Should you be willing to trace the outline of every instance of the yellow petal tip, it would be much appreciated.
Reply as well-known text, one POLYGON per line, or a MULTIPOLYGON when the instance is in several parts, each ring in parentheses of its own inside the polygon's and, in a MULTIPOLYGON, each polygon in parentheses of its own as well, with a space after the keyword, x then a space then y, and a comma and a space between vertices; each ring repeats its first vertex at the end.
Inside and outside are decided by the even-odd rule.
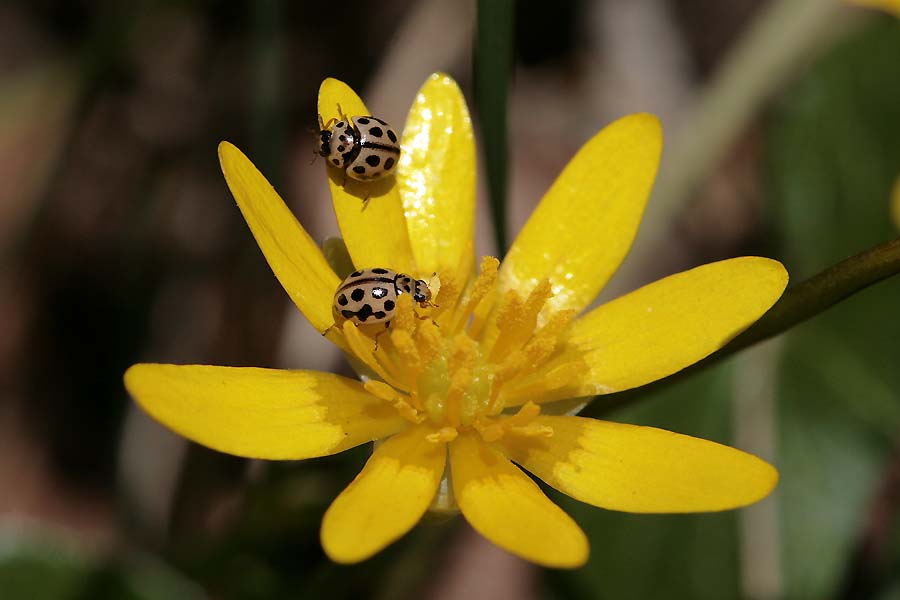
POLYGON ((434 83, 438 83, 444 85, 451 85, 458 88, 457 82, 449 75, 443 72, 434 72, 427 78, 426 84, 434 83))
POLYGON ((635 129, 635 133, 639 133, 654 138, 658 138, 661 142, 663 135, 663 130, 661 122, 655 114, 649 113, 634 113, 620 118, 611 125, 622 123, 626 123, 635 129))
POLYGON ((320 96, 323 92, 327 92, 331 88, 348 88, 347 84, 340 80, 332 77, 326 77, 320 85, 319 90, 320 96))
POLYGON ((232 163, 237 160, 242 160, 248 162, 250 162, 244 153, 236 146, 230 142, 222 140, 218 145, 217 150, 220 166, 227 177, 228 175, 226 163, 232 163))

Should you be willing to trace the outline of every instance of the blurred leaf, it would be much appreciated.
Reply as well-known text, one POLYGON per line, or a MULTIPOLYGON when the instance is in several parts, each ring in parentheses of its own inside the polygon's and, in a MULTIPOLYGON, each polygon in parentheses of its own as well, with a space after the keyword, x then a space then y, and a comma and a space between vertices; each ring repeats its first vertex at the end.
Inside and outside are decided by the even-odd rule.
POLYGON ((205 597, 199 587, 187 581, 166 566, 146 556, 134 553, 125 558, 118 557, 106 559, 93 555, 73 539, 60 538, 47 531, 22 531, 8 527, 0 531, 0 596, 5 600, 197 600, 205 597))
POLYGON ((475 97, 485 156, 491 209, 499 253, 503 255, 507 249, 506 230, 506 208, 508 165, 507 158, 507 111, 508 91, 513 63, 514 1, 510 0, 478 0, 475 48, 474 55, 475 97))
MULTIPOLYGON (((855 296, 795 330, 785 342, 779 386, 780 458, 782 481, 783 566, 786 596, 793 598, 820 598, 834 595, 844 581, 884 465, 900 424, 900 372, 897 368, 900 325, 895 313, 900 305, 900 282, 891 279, 855 296)), ((774 221, 786 244, 785 261, 794 279, 802 278, 865 248, 896 236, 885 209, 894 177, 900 168, 900 79, 896 78, 897 58, 900 54, 900 28, 894 20, 884 20, 844 43, 818 64, 789 95, 773 127, 770 192, 774 221)))
MULTIPOLYGON (((638 515, 608 511, 586 505, 557 494, 555 498, 585 530, 591 542, 591 559, 585 568, 570 572, 550 573, 551 580, 561 591, 561 597, 586 598, 639 598, 643 600, 684 598, 717 600, 738 597, 737 512, 688 515, 638 515)), ((658 427, 729 444, 731 415, 728 399, 730 395, 730 370, 727 362, 715 368, 649 395, 646 402, 616 414, 614 420, 658 427)))

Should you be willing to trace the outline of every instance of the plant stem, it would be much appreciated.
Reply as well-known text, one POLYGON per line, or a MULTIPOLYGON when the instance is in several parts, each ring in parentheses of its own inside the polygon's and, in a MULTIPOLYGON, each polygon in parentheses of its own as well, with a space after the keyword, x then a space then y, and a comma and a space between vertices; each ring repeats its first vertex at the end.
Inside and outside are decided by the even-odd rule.
POLYGON ((900 273, 900 237, 874 247, 839 263, 787 290, 781 298, 763 317, 720 349, 687 368, 670 376, 639 388, 597 397, 581 412, 582 416, 598 417, 611 411, 631 404, 643 398, 649 393, 712 365, 733 354, 757 343, 784 333, 796 325, 823 312, 832 306, 873 284, 900 273))
POLYGON ((507 117, 508 92, 513 60, 513 42, 514 2, 510 0, 478 0, 475 49, 474 56, 475 97, 484 147, 491 210, 498 249, 501 255, 507 250, 506 226, 506 206, 508 169, 507 142, 508 123, 507 117))

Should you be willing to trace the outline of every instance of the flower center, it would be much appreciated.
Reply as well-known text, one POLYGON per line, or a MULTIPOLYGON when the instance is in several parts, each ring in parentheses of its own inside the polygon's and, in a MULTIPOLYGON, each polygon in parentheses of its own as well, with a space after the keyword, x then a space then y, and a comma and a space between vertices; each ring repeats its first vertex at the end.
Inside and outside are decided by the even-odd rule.
POLYGON ((563 385, 572 369, 584 368, 580 358, 560 358, 561 341, 575 311, 562 311, 549 315, 541 314, 552 294, 549 281, 542 281, 524 298, 512 290, 501 296, 497 289, 498 260, 485 256, 478 276, 465 285, 446 277, 442 278, 432 307, 418 310, 409 294, 400 295, 390 328, 358 326, 346 321, 341 329, 348 347, 373 375, 364 385, 370 392, 394 406, 403 417, 414 423, 431 422, 436 432, 428 437, 435 442, 451 441, 463 430, 475 430, 487 441, 494 441, 508 433, 523 435, 551 435, 553 431, 533 423, 541 408, 526 399, 563 385), (514 415, 503 409, 522 406, 514 415))

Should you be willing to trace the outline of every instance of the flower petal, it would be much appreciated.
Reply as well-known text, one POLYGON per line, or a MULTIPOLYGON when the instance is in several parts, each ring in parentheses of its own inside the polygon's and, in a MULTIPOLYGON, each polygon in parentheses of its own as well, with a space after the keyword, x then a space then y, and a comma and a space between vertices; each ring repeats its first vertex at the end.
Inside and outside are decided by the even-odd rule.
POLYGON ((482 535, 497 545, 532 562, 551 567, 573 568, 583 565, 588 558, 589 548, 587 538, 575 522, 561 509, 548 499, 530 478, 506 459, 501 453, 470 434, 463 434, 450 444, 451 474, 454 493, 459 506, 469 523, 482 535))
MULTIPOLYGON (((476 188, 475 147, 471 121, 463 95, 454 80, 445 74, 432 74, 419 92, 409 112, 402 139, 403 154, 397 169, 397 182, 404 207, 412 250, 422 276, 448 269, 460 269, 467 245, 473 240, 476 188)), ((463 265, 467 275, 473 265, 463 265)))
POLYGON ((682 513, 726 510, 750 504, 767 496, 777 483, 778 473, 771 465, 752 455, 717 443, 655 428, 623 424, 578 417, 541 417, 535 420, 537 424, 552 427, 554 436, 548 438, 507 436, 498 442, 508 457, 552 486, 578 500, 607 509, 641 513, 682 513))
POLYGON ((429 506, 440 482, 446 459, 446 445, 426 441, 426 427, 414 427, 389 439, 377 448, 357 477, 333 502, 324 516, 321 531, 322 546, 331 559, 340 563, 353 563, 365 560, 406 533, 418 522, 429 506))
POLYGON ((548 278, 555 295, 549 302, 550 310, 571 309, 581 310, 593 300, 618 267, 628 250, 636 233, 657 169, 662 143, 661 127, 656 117, 648 114, 635 114, 619 119, 606 127, 585 144, 568 164, 544 197, 520 233, 503 262, 500 277, 500 291, 514 289, 524 297, 543 279, 548 278))
POLYGON ((372 440, 384 438, 403 429, 407 424, 392 407, 365 391, 361 383, 329 373, 196 365, 136 364, 125 373, 125 384, 130 394, 146 412, 163 424, 185 437, 216 450, 244 457, 272 459, 299 459, 330 455, 372 440))
MULTIPOLYGON (((326 165, 334 208, 338 223, 349 253, 357 268, 376 267, 388 267, 401 272, 416 273, 402 204, 395 176, 368 183, 359 182, 347 176, 343 170, 326 165)), ((326 124, 330 120, 371 114, 356 93, 344 83, 328 77, 320 86, 318 101, 318 113, 326 124)))
POLYGON ((788 275, 780 262, 760 257, 741 257, 708 264, 662 279, 598 307, 573 323, 565 350, 547 369, 579 357, 586 363, 578 378, 551 392, 543 393, 532 382, 546 374, 544 369, 507 391, 509 405, 521 404, 529 400, 541 402, 615 392, 640 386, 675 373, 712 353, 754 322, 779 299, 788 281, 788 275))
POLYGON ((312 325, 320 332, 324 332, 333 324, 332 307, 333 296, 340 282, 328 264, 317 245, 298 222, 271 185, 242 152, 230 143, 221 142, 218 149, 220 163, 227 183, 261 250, 277 278, 293 301, 312 325))

